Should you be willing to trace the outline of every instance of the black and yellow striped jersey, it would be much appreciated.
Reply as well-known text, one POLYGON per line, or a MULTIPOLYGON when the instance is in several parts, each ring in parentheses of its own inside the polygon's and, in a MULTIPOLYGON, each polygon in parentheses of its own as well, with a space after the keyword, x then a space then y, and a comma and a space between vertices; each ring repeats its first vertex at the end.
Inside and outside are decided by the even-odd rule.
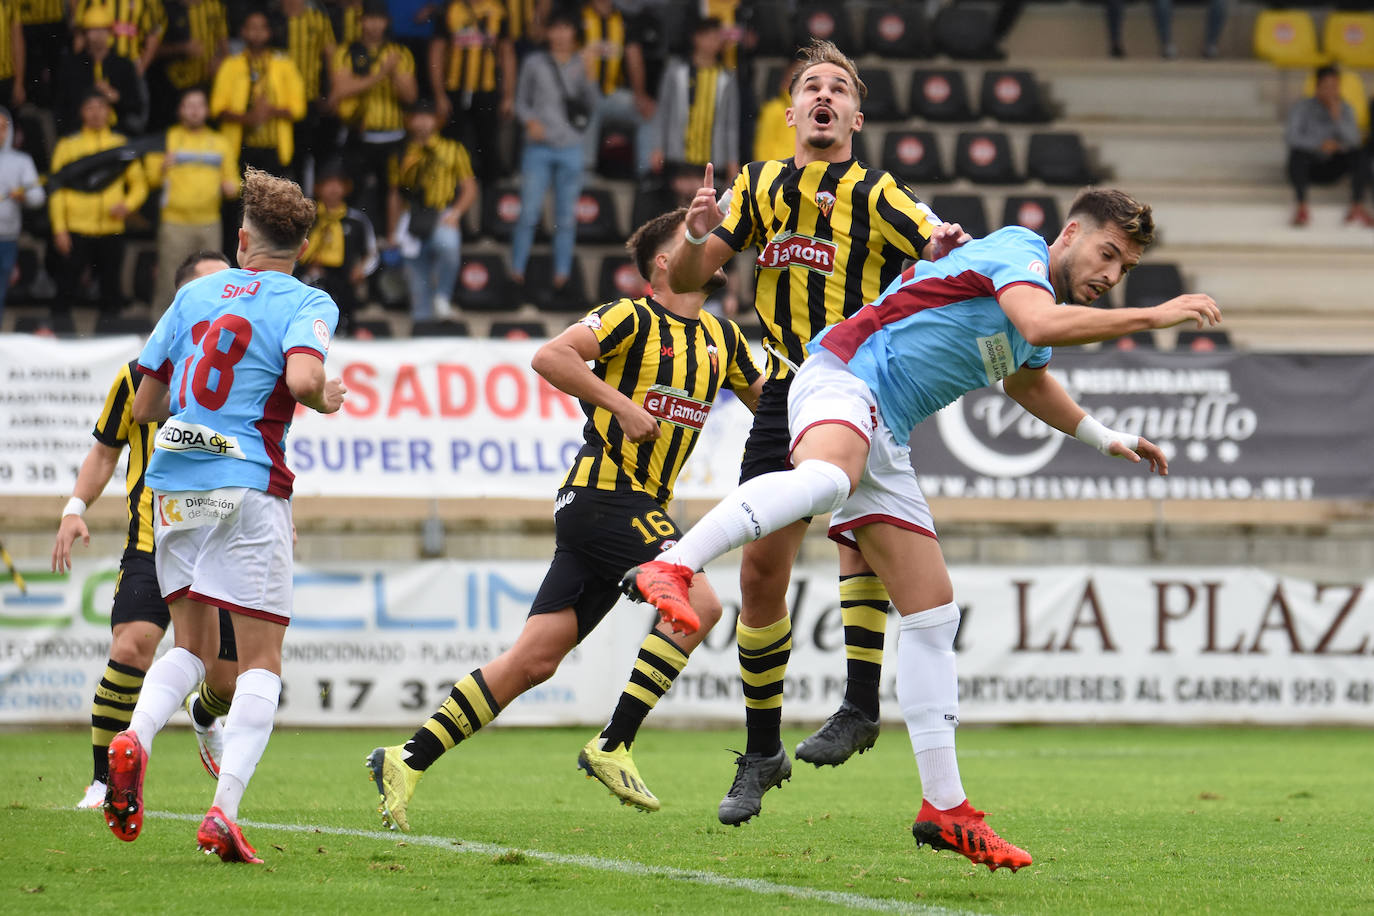
POLYGON ((513 40, 527 39, 535 28, 537 21, 541 16, 537 0, 504 0, 507 18, 507 34, 513 40))
POLYGON ((152 556, 154 549, 154 521, 151 489, 145 485, 145 471, 152 455, 157 427, 156 423, 139 424, 132 421, 132 407, 137 387, 144 375, 136 370, 137 360, 128 363, 119 369, 109 391, 101 414, 93 431, 96 440, 114 450, 129 446, 126 479, 127 506, 129 515, 129 525, 124 554, 142 553, 152 556))
POLYGON ((721 69, 719 66, 703 68, 692 66, 690 70, 688 89, 688 115, 684 138, 684 158, 687 163, 703 165, 711 159, 721 69))
POLYGON ((316 6, 308 3, 299 16, 284 16, 284 34, 282 41, 286 53, 301 73, 307 101, 313 102, 322 96, 322 73, 326 64, 325 51, 335 45, 334 29, 329 16, 316 6))
POLYGON ((475 176, 469 155, 462 143, 435 135, 423 144, 412 141, 408 142, 403 151, 392 158, 389 164, 390 184, 406 192, 421 189, 425 206, 438 210, 449 207, 457 197, 460 183, 475 176))
POLYGON ((738 49, 741 30, 737 23, 739 9, 739 0, 705 0, 704 11, 706 16, 719 20, 727 41, 721 55, 722 64, 728 69, 734 70, 738 68, 738 49))
POLYGON ((644 443, 629 442, 611 411, 583 402, 588 421, 584 428, 584 443, 563 484, 610 491, 639 490, 665 506, 671 498, 673 485, 694 446, 709 409, 722 385, 736 391, 746 390, 760 374, 738 325, 703 311, 697 320, 678 317, 650 298, 616 300, 592 310, 580 323, 594 331, 602 350, 592 369, 597 376, 660 419, 660 438, 644 443))
MULTIPOLYGON (((364 132, 398 131, 404 127, 404 109, 392 80, 388 78, 375 84, 361 93, 342 100, 339 105, 339 114, 348 124, 364 132)), ((403 74, 415 74, 415 64, 411 51, 396 42, 385 42, 374 51, 369 51, 360 41, 336 48, 332 68, 335 73, 353 70, 356 56, 366 59, 367 74, 377 74, 387 56, 393 53, 400 56, 395 72, 403 74)))
POLYGON ((103 9, 109 12, 113 19, 112 51, 116 54, 135 62, 139 61, 150 36, 163 33, 167 24, 166 13, 161 0, 76 0, 73 12, 73 22, 82 23, 87 11, 93 9, 103 9))
POLYGON ((26 25, 47 24, 62 22, 64 18, 64 0, 20 0, 19 5, 22 23, 26 25))
POLYGON ((228 36, 226 10, 221 0, 195 0, 195 2, 174 2, 166 5, 167 29, 164 41, 168 44, 181 44, 194 40, 200 47, 200 53, 177 57, 167 62, 166 71, 169 80, 175 88, 183 90, 208 83, 211 76, 211 68, 228 36))
POLYGON ((624 61, 627 35, 624 17, 617 9, 608 16, 601 16, 591 4, 586 4, 582 11, 584 46, 591 78, 603 94, 609 94, 622 86, 625 82, 624 61))
POLYGON ((0 0, 0 37, 0 72, 0 79, 9 79, 15 75, 15 64, 11 39, 15 30, 22 30, 21 12, 17 0, 0 0))
MULTIPOLYGON (((753 246, 760 252, 755 264, 755 308, 764 326, 767 343, 798 365, 805 358, 804 345, 827 325, 838 322, 871 301, 900 273, 904 259, 918 259, 939 218, 903 184, 882 170, 868 168, 855 159, 837 163, 817 161, 798 169, 790 159, 750 162, 736 178, 729 210, 715 234, 738 252, 753 246)), ((784 378, 792 371, 770 352, 768 358, 768 379, 784 378)))
POLYGON ((361 0, 348 0, 350 2, 330 3, 328 12, 338 44, 345 46, 354 42, 361 40, 361 16, 363 5, 361 0))
POLYGON ((446 59, 443 70, 444 88, 451 92, 494 92, 497 86, 497 44, 508 37, 506 10, 499 0, 450 0, 442 24, 442 35, 447 42, 446 59))

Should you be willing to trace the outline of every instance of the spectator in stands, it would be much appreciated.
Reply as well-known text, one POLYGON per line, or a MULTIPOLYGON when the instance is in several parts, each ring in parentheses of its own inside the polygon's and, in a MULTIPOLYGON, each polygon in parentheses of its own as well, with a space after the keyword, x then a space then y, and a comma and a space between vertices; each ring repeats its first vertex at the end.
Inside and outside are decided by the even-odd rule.
POLYGON ((1288 177, 1296 195, 1297 205, 1291 221, 1293 226, 1306 226, 1310 219, 1307 198, 1310 185, 1332 183, 1349 174, 1351 178, 1351 203, 1344 220, 1368 226, 1374 225, 1374 217, 1364 204, 1371 177, 1370 155, 1363 145, 1353 109, 1342 97, 1340 89, 1340 71, 1334 66, 1323 66, 1316 71, 1316 90, 1313 96, 1298 100, 1289 113, 1286 131, 1288 177))
MULTIPOLYGON (((88 12, 101 9, 112 18, 113 50, 115 54, 128 60, 135 65, 140 78, 147 72, 156 55, 166 27, 166 15, 162 0, 75 0, 73 6, 74 18, 81 22, 88 12)), ((79 51, 82 37, 78 36, 74 45, 79 51)))
POLYGON ((562 11, 551 14, 546 27, 548 50, 530 54, 521 66, 515 102, 516 117, 526 130, 522 161, 521 211, 512 236, 512 278, 519 286, 523 284, 536 224, 540 219, 544 197, 551 184, 554 190, 553 286, 556 299, 571 274, 576 228, 575 206, 581 190, 584 150, 590 112, 597 102, 597 88, 591 81, 578 46, 578 21, 562 11))
POLYGON ((585 134, 585 163, 588 168, 595 168, 602 124, 610 119, 636 126, 636 148, 637 170, 641 176, 650 170, 650 156, 654 141, 652 126, 658 104, 649 89, 642 43, 632 24, 615 6, 612 0, 588 0, 582 8, 582 34, 588 71, 601 94, 585 134))
POLYGON ((11 275, 17 256, 17 242, 21 229, 23 207, 35 208, 41 206, 45 199, 45 192, 39 181, 34 162, 30 156, 13 148, 13 126, 9 111, 0 106, 0 319, 2 319, 11 275))
POLYGON ((228 30, 226 10, 221 0, 166 0, 167 26, 157 53, 157 60, 147 76, 150 98, 150 127, 156 129, 174 122, 185 92, 194 87, 208 87, 212 76, 228 53, 228 30))
POLYGON ((301 74, 306 102, 306 115, 294 125, 297 173, 307 180, 303 184, 308 190, 314 164, 335 158, 338 122, 325 112, 324 77, 333 60, 336 48, 335 33, 329 17, 309 0, 281 0, 281 35, 278 41, 301 74))
POLYGON ((27 82, 26 73, 26 52, 19 0, 0 0, 0 104, 12 104, 16 109, 25 103, 27 82))
POLYGON ((674 59, 666 69, 659 91, 654 133, 656 141, 651 156, 651 167, 658 172, 667 160, 702 166, 712 161, 724 179, 732 182, 740 167, 739 116, 739 92, 734 73, 721 64, 723 35, 719 19, 705 18, 697 21, 692 30, 690 60, 674 59))
MULTIPOLYGON (((49 270, 58 280, 59 307, 66 308, 80 297, 86 267, 94 265, 99 286, 99 305, 103 313, 115 315, 123 305, 121 282, 126 217, 138 209, 148 197, 143 164, 135 157, 124 168, 112 172, 110 183, 91 191, 62 186, 52 192, 49 199, 49 213, 55 262, 49 270)), ((123 146, 126 138, 110 129, 111 108, 106 95, 98 89, 91 89, 80 105, 81 130, 60 140, 54 151, 51 167, 54 176, 69 164, 101 152, 123 146)))
POLYGON ((19 4, 26 55, 26 99, 36 105, 46 108, 52 106, 54 99, 54 86, 57 76, 58 66, 69 40, 63 0, 25 0, 19 4))
POLYGON ((507 34, 512 43, 518 58, 522 58, 526 54, 543 44, 545 40, 545 23, 554 6, 553 0, 501 0, 506 12, 507 34))
POLYGON ((440 123, 448 126, 444 134, 462 142, 474 157, 474 168, 482 183, 488 185, 507 172, 500 153, 501 126, 513 116, 517 66, 514 44, 510 36, 507 9, 499 0, 448 0, 428 53, 428 73, 440 123))
POLYGON ((435 103, 422 99, 413 106, 407 120, 408 142, 393 164, 388 221, 390 242, 403 256, 413 318, 418 321, 434 317, 445 319, 452 316, 451 300, 460 268, 461 220, 477 198, 477 183, 467 151, 460 143, 440 136, 435 103))
POLYGON ((326 0, 329 14, 339 46, 346 46, 361 39, 361 24, 363 0, 326 0))
POLYGON ((167 131, 163 150, 149 153, 143 162, 150 186, 162 188, 160 218, 157 241, 158 268, 152 307, 155 321, 169 307, 176 292, 175 274, 179 265, 198 250, 219 250, 221 242, 221 209, 223 200, 237 198, 239 191, 238 151, 217 131, 206 125, 209 109, 205 90, 193 87, 183 93, 178 109, 179 123, 167 131))
POLYGON ((787 122, 786 112, 792 105, 790 90, 791 82, 799 62, 793 61, 782 71, 778 92, 761 107, 754 135, 753 161, 780 160, 790 158, 795 150, 796 127, 787 122))
POLYGON ((374 230, 385 230, 390 159, 399 149, 405 137, 403 109, 416 100, 418 92, 414 59, 408 48, 387 39, 389 16, 385 0, 366 0, 362 13, 360 39, 337 49, 331 69, 331 90, 329 101, 350 130, 346 153, 356 183, 351 202, 372 219, 374 230))
POLYGON ((293 178, 295 149, 294 124, 306 115, 306 100, 301 74, 288 57, 269 48, 271 33, 267 14, 256 9, 245 16, 239 33, 245 50, 226 59, 216 74, 210 101, 211 115, 219 119, 223 135, 237 154, 242 166, 256 168, 277 176, 293 178))
MULTIPOLYGON (((1173 11, 1173 0, 1151 0, 1152 11, 1162 58, 1173 59, 1179 55, 1172 37, 1173 11)), ((1219 56, 1219 40, 1224 27, 1227 13, 1227 0, 1207 0, 1208 4, 1205 29, 1203 57, 1214 58, 1219 56)), ((1118 58, 1126 56, 1122 38, 1125 0, 1106 0, 1106 14, 1111 56, 1118 58)))
POLYGON ((315 183, 317 216, 308 238, 308 246, 298 265, 297 272, 302 280, 326 291, 338 306, 340 315, 338 333, 351 335, 357 311, 362 307, 357 290, 375 270, 379 260, 376 239, 370 220, 358 210, 348 206, 346 202, 350 183, 347 169, 342 161, 335 160, 321 168, 315 183))
POLYGON ((81 106, 92 89, 101 92, 111 108, 111 124, 127 135, 141 134, 146 120, 146 100, 142 80, 136 66, 129 60, 114 53, 113 46, 115 21, 108 8, 92 7, 78 20, 81 24, 82 49, 66 53, 59 67, 59 76, 56 88, 56 122, 59 135, 77 130, 82 126, 81 106))

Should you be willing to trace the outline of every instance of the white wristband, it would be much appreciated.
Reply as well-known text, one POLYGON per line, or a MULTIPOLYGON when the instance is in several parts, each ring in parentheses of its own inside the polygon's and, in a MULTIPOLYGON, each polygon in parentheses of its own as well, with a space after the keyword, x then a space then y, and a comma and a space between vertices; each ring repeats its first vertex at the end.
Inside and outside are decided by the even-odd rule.
POLYGON ((706 236, 700 237, 694 236, 689 228, 684 228, 685 236, 686 241, 693 245, 703 245, 710 236, 711 232, 708 232, 706 236))
POLYGON ((1076 427, 1075 438, 1093 447, 1106 456, 1115 457, 1110 450, 1112 443, 1120 441, 1129 451, 1135 451, 1139 443, 1139 437, 1122 433, 1108 428, 1091 416, 1085 416, 1076 427))
MULTIPOLYGON (((728 212, 730 204, 732 198, 733 188, 727 188, 720 197, 717 202, 717 208, 723 212, 728 212)), ((694 236, 689 227, 684 227, 685 237, 689 243, 698 246, 704 244, 714 230, 701 237, 694 236)))
POLYGON ((62 513, 63 517, 70 515, 83 516, 87 506, 85 502, 76 496, 72 496, 68 501, 62 513))

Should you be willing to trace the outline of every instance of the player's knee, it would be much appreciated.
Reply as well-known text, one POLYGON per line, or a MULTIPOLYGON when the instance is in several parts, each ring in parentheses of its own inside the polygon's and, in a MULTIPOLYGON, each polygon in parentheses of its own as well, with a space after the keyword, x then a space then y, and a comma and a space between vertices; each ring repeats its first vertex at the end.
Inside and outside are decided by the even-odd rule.
POLYGON ((526 678, 531 686, 543 683, 548 680, 556 673, 563 656, 559 654, 549 653, 537 653, 523 660, 523 667, 526 678))
POLYGON ((146 638, 144 636, 126 631, 115 635, 112 640, 109 656, 110 660, 120 664, 146 671, 154 661, 158 640, 146 638))
POLYGON ((712 629, 722 616, 722 605, 718 599, 713 596, 708 600, 700 600, 693 602, 693 608, 696 612, 700 621, 700 631, 704 633, 712 629))

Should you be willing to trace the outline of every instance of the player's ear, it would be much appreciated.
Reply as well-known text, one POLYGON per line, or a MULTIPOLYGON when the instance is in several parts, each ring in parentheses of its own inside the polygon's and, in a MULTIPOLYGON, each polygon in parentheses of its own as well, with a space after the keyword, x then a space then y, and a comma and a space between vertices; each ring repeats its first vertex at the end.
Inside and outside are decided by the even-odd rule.
POLYGON ((853 131, 857 133, 862 129, 865 119, 864 114, 862 110, 856 110, 853 121, 853 131))
POLYGON ((302 241, 296 253, 294 260, 299 261, 303 256, 309 245, 309 240, 308 237, 302 241))
POLYGON ((788 127, 796 127, 794 112, 794 108, 790 106, 785 109, 785 122, 788 127))

